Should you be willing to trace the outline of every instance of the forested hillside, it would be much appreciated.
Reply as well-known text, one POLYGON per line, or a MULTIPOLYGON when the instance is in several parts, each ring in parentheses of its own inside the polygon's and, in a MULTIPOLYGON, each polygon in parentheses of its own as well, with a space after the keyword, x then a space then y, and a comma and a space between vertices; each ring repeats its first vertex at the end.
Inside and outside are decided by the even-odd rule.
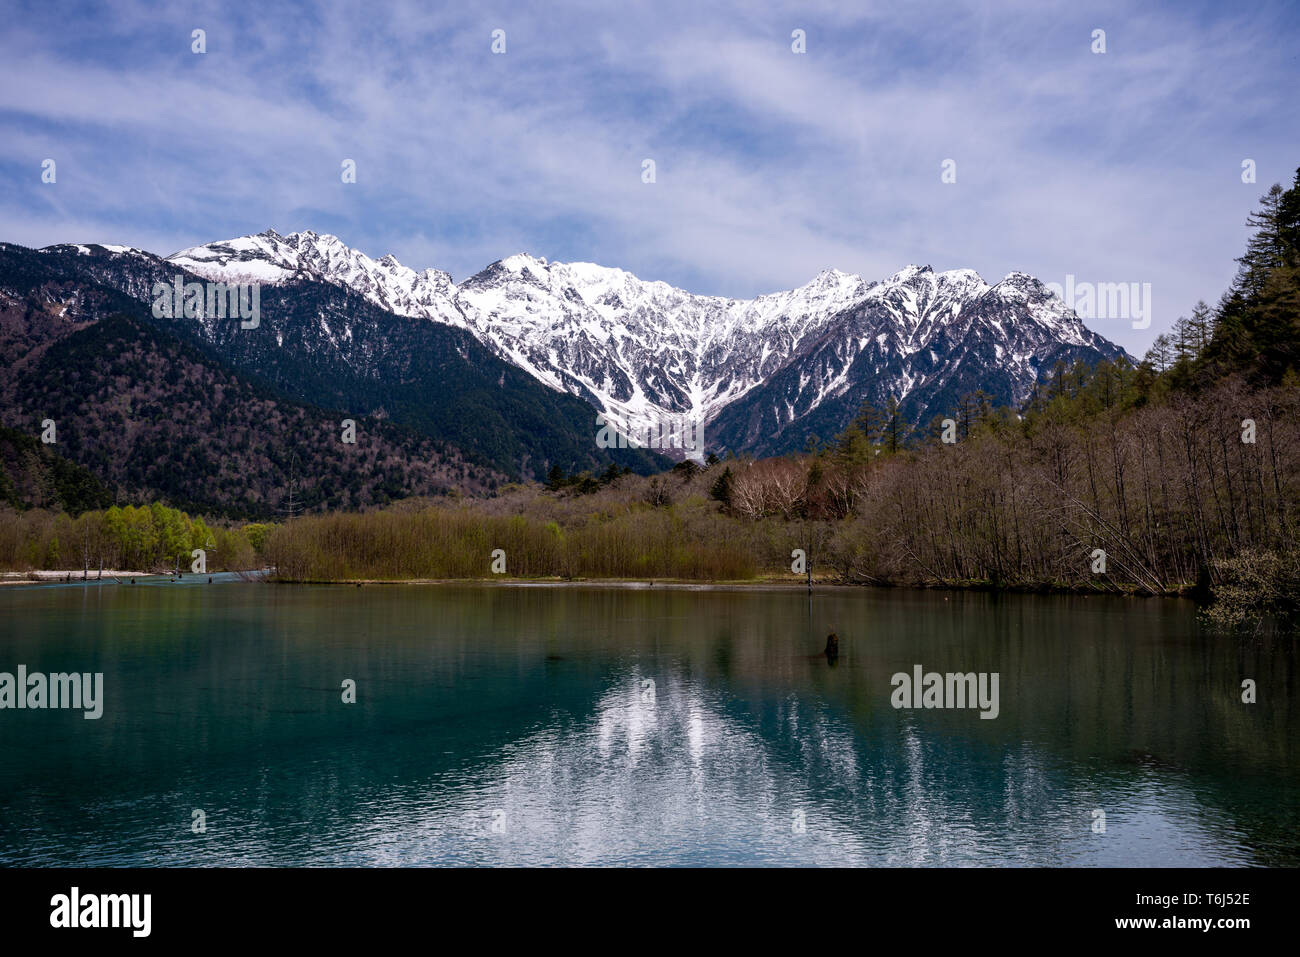
MULTIPOLYGON (((209 363, 226 368, 291 402, 394 422, 454 450, 469 463, 514 478, 542 478, 554 464, 569 469, 606 467, 610 462, 648 474, 668 463, 647 449, 601 449, 595 442, 595 409, 582 399, 555 391, 492 353, 466 331, 435 322, 389 313, 347 288, 304 278, 260 288, 258 326, 244 330, 239 322, 152 313, 154 283, 171 284, 179 273, 188 281, 200 278, 146 252, 94 246, 57 246, 37 251, 0 243, 0 307, 8 290, 13 300, 64 304, 79 297, 94 301, 93 318, 123 312, 198 350, 209 363)), ((44 349, 48 341, 31 335, 33 346, 44 349)), ((461 490, 473 494, 477 489, 469 482, 461 490)))
MULTIPOLYGON (((456 449, 389 422, 357 417, 354 443, 344 443, 341 424, 348 413, 320 409, 287 400, 139 320, 120 313, 89 323, 73 323, 11 370, 3 412, 7 422, 27 425, 34 440, 45 421, 54 423, 57 454, 88 469, 98 481, 115 489, 122 504, 159 501, 207 514, 264 518, 301 510, 360 508, 410 496, 491 490, 504 476, 463 460, 456 449)), ((70 511, 103 503, 101 499, 63 503, 70 511)))
POLYGON ((19 509, 32 507, 63 510, 75 514, 94 508, 106 507, 112 503, 113 493, 90 470, 69 461, 56 453, 51 446, 26 433, 0 426, 0 502, 19 509))

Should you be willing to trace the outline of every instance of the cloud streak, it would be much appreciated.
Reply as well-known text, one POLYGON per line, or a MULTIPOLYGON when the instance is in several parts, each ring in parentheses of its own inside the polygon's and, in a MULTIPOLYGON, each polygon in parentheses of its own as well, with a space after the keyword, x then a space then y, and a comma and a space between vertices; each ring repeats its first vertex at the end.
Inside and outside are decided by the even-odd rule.
POLYGON ((1261 193, 1300 164, 1300 110, 1294 98, 1297 14, 1281 3, 1232 12, 1175 5, 1105 6, 1081 14, 1072 4, 933 5, 915 2, 862 12, 819 3, 777 4, 757 13, 748 4, 568 4, 483 10, 398 3, 369 7, 272 4, 235 17, 215 5, 165 11, 124 3, 71 18, 36 4, 20 9, 0 45, 0 238, 35 246, 64 241, 122 242, 162 252, 266 228, 327 230, 376 257, 391 251, 412 268, 442 267, 459 279, 514 251, 615 265, 701 293, 746 296, 800 284, 827 265, 878 279, 911 262, 978 269, 990 281, 1020 269, 1046 281, 1152 282, 1156 318, 1149 331, 1098 323, 1098 331, 1136 352, 1200 298, 1214 299, 1230 278, 1246 232, 1239 227, 1261 193), (1258 162, 1259 184, 1240 183, 1240 162, 1258 162), (58 184, 40 183, 40 162, 58 161, 58 184), (189 52, 194 28, 207 30, 208 54, 189 52), (339 182, 344 158, 357 161, 357 184, 339 182), (1107 32, 1107 54, 1088 51, 1096 27, 1107 32), (506 30, 507 54, 489 51, 493 29, 506 30), (790 33, 806 30, 808 53, 791 53, 790 33), (940 183, 940 163, 956 160, 957 183, 940 183), (657 162, 657 183, 640 182, 645 157, 657 162))

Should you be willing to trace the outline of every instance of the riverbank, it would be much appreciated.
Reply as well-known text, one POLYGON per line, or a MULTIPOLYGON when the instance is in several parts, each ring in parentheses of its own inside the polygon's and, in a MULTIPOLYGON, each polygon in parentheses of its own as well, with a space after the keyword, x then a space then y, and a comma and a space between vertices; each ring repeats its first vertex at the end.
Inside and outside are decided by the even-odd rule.
POLYGON ((792 591, 868 588, 1020 594, 1067 595, 1101 595, 1139 597, 1197 598, 1195 586, 1188 584, 1157 593, 1135 584, 1094 587, 1060 584, 1008 586, 982 581, 943 583, 848 582, 840 580, 814 577, 810 583, 804 578, 770 576, 740 580, 594 578, 545 577, 527 578, 496 576, 490 577, 433 578, 427 577, 395 578, 294 578, 269 575, 263 580, 276 584, 380 586, 389 585, 461 585, 468 584, 505 587, 591 587, 632 589, 667 588, 692 589, 746 589, 792 591))
MULTIPOLYGON (((746 589, 792 591, 867 588, 1058 595, 1120 595, 1134 597, 1201 597, 1193 584, 1184 584, 1157 593, 1134 583, 1115 583, 1093 586, 1059 583, 1009 585, 979 580, 956 582, 922 582, 846 581, 838 578, 770 575, 739 579, 595 577, 541 576, 536 577, 492 576, 378 578, 374 577, 304 577, 278 576, 268 568, 217 573, 227 581, 232 574, 245 581, 293 585, 381 586, 386 585, 460 585, 469 584, 503 587, 591 587, 633 589, 665 588, 688 589, 746 589)), ((81 570, 0 571, 0 584, 57 584, 100 581, 112 583, 145 578, 172 578, 171 573, 104 569, 101 580, 97 571, 85 579, 81 570)), ((201 580, 204 576, 186 574, 181 577, 201 580)))
POLYGON ((152 573, 135 570, 97 569, 91 572, 87 579, 82 569, 63 569, 57 570, 6 571, 0 573, 0 585, 13 584, 55 583, 110 580, 116 578, 128 578, 149 577, 152 573))

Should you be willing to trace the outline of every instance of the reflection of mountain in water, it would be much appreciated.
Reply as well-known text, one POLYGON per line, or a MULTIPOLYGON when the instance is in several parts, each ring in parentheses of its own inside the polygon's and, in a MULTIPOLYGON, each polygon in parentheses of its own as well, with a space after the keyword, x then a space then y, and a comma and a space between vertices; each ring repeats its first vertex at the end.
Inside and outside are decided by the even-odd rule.
POLYGON ((1293 647, 1212 642, 1197 635, 1192 609, 1169 603, 841 591, 817 598, 817 617, 838 627, 844 642, 836 669, 816 654, 825 639, 803 595, 772 592, 455 587, 375 589, 177 587, 13 590, 0 612, 12 660, 46 671, 76 666, 105 673, 107 703, 102 721, 40 711, 10 711, 0 728, 0 863, 28 865, 482 863, 1170 864, 1298 863, 1293 647), (897 711, 889 706, 889 675, 915 661, 1002 673, 1001 715, 985 722, 972 711, 897 711), (1263 676, 1261 706, 1241 706, 1234 687, 1242 673, 1263 676), (358 704, 342 706, 337 688, 343 676, 357 680, 358 704), (209 831, 199 838, 188 830, 192 808, 209 811, 209 831), (1092 834, 1094 808, 1106 812, 1106 834, 1092 834))
POLYGON ((1027 865, 1124 864, 1136 837, 1151 845, 1146 859, 1154 863, 1209 863, 1231 858, 1222 836, 1194 823, 1197 800, 1184 786, 1155 775, 1136 779, 1100 779, 1089 785, 1027 746, 1008 752, 886 721, 876 742, 863 741, 826 703, 792 694, 760 703, 756 712, 741 706, 722 689, 672 673, 655 675, 653 698, 643 691, 649 673, 632 667, 614 679, 586 717, 561 716, 502 748, 466 780, 441 782, 419 795, 404 793, 371 820, 352 847, 357 859, 369 863, 749 864, 894 866, 1017 863, 1027 865), (393 829, 413 818, 426 821, 408 841, 392 842, 393 829), (1107 808, 1107 834, 1092 833, 1092 809, 1107 808), (491 831, 494 812, 504 812, 504 834, 491 831), (805 831, 795 829, 801 811, 805 831))

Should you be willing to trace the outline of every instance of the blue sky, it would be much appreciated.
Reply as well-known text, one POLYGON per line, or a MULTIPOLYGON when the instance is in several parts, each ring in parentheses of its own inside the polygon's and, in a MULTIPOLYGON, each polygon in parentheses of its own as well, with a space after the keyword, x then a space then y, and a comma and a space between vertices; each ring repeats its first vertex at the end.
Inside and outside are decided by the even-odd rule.
POLYGON ((801 285, 826 266, 881 279, 909 263, 975 268, 990 282, 1018 269, 1050 282, 1150 282, 1155 320, 1147 331, 1115 318, 1088 322, 1094 329, 1137 353, 1201 297, 1213 302, 1231 278, 1246 235, 1244 218, 1271 182, 1289 183, 1300 161, 1300 4, 858 3, 434 3, 228 4, 6 3, 0 40, 0 240, 36 246, 59 242, 121 242, 162 253, 264 229, 330 231, 376 258, 390 252, 412 268, 439 267, 458 280, 513 252, 615 265, 701 293, 744 296, 801 285), (357 183, 341 183, 342 160, 356 160, 357 183), (1241 183, 1241 162, 1255 160, 1258 183, 1241 183), (41 162, 57 162, 57 183, 41 183, 41 162), (207 53, 190 52, 195 28, 206 30, 207 53), (1095 29, 1106 30, 1106 54, 1090 51, 1095 29), (795 28, 806 31, 807 53, 790 50, 795 28), (940 182, 945 159, 956 161, 957 182, 940 182), (641 182, 646 158, 656 161, 656 183, 641 182), (490 52, 496 29, 505 30, 506 53, 490 52))

